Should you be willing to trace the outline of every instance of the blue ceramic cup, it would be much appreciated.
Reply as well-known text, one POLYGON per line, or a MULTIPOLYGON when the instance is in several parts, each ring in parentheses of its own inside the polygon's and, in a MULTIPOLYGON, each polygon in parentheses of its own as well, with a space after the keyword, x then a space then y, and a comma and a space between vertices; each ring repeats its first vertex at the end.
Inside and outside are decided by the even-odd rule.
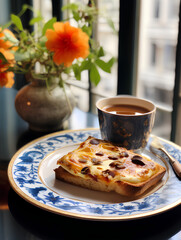
POLYGON ((131 96, 119 96, 108 98, 104 98, 97 101, 96 106, 98 110, 98 115, 100 128, 102 139, 109 141, 115 144, 126 148, 135 150, 145 148, 154 124, 156 109, 155 105, 151 102, 147 100, 131 96), (135 108, 144 110, 141 112, 134 112, 135 108), (126 110, 122 111, 121 107, 132 109, 127 111, 126 110), (114 107, 119 107, 115 109, 114 107), (133 112, 130 111, 133 110, 133 112))

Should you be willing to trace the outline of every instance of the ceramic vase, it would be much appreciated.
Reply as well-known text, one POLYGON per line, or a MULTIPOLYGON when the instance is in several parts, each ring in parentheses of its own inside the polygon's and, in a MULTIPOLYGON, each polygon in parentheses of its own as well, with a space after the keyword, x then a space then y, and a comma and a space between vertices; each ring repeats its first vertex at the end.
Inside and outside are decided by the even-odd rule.
POLYGON ((58 85, 58 79, 53 79, 48 87, 45 80, 39 79, 31 79, 30 83, 19 90, 16 96, 15 101, 15 107, 17 112, 20 116, 24 120, 29 123, 29 126, 31 130, 42 132, 51 132, 56 131, 62 129, 64 123, 70 116, 72 111, 75 106, 75 100, 73 95, 68 85, 64 85, 64 89, 58 85))

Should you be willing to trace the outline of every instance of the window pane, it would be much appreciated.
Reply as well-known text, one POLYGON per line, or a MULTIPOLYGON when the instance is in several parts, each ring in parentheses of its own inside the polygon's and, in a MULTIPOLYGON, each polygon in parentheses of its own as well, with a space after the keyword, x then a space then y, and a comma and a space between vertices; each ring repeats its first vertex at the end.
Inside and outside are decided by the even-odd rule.
POLYGON ((170 19, 174 19, 177 18, 177 17, 179 13, 179 6, 178 8, 179 4, 179 0, 172 0, 170 1, 169 2, 168 12, 168 16, 170 19))
POLYGON ((155 18, 159 18, 160 14, 160 0, 154 0, 153 3, 154 4, 153 7, 153 17, 155 18))
MULTIPOLYGON (((99 16, 96 30, 96 40, 101 44, 99 45, 103 46, 106 52, 107 56, 108 57, 103 60, 108 61, 112 56, 117 57, 118 55, 118 35, 112 32, 114 31, 109 27, 105 17, 99 16)), ((107 73, 104 72, 100 70, 101 78, 101 80, 99 84, 94 90, 94 92, 101 95, 106 96, 116 95, 117 89, 117 64, 114 64, 111 74, 107 73)), ((109 1, 111 0, 98 0, 97 3, 98 7, 104 14, 107 18, 112 20, 116 29, 117 30, 118 30, 119 20, 119 0, 109 1)))
POLYGON ((51 0, 33 0, 33 4, 34 8, 35 9, 39 11, 41 11, 42 16, 44 17, 45 21, 47 21, 52 18, 52 5, 51 0))
POLYGON ((165 70, 169 69, 170 71, 174 71, 173 70, 175 66, 175 61, 176 47, 173 45, 169 44, 165 44, 163 51, 164 51, 163 54, 164 54, 163 57, 164 58, 163 61, 164 68, 165 70))
POLYGON ((153 128, 153 133, 164 138, 170 139, 171 125, 171 117, 173 94, 175 67, 175 58, 178 29, 178 18, 179 0, 173 0, 175 1, 167 0, 162 1, 160 0, 149 0, 141 2, 140 31, 139 63, 137 87, 137 95, 140 97, 146 98, 154 102, 157 106, 157 111, 154 129, 153 128))
POLYGON ((157 49, 157 45, 154 43, 152 43, 151 46, 151 51, 150 56, 151 60, 150 58, 151 62, 151 66, 156 66, 156 59, 157 49))

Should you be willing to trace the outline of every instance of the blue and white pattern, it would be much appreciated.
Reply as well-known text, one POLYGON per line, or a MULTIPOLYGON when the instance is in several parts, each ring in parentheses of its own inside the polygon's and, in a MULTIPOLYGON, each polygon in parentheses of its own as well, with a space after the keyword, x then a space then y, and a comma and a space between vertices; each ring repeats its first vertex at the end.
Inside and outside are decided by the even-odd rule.
MULTIPOLYGON (((36 141, 29 145, 22 151, 20 151, 13 164, 12 171, 12 177, 15 183, 22 192, 38 203, 43 203, 45 210, 47 206, 57 210, 68 215, 79 216, 91 218, 92 217, 100 219, 124 219, 128 217, 130 219, 135 218, 138 216, 144 217, 166 209, 173 207, 179 204, 181 199, 181 181, 176 177, 171 168, 169 178, 165 185, 159 189, 159 190, 144 198, 128 202, 111 204, 98 204, 83 202, 63 197, 47 188, 41 181, 38 175, 38 167, 43 158, 48 154, 64 146, 70 145, 84 141, 89 135, 100 138, 100 134, 98 130, 94 129, 87 130, 81 130, 69 132, 58 132, 52 135, 48 135, 36 141)), ((164 141, 162 143, 172 156, 181 162, 181 149, 177 146, 168 142, 164 141)))

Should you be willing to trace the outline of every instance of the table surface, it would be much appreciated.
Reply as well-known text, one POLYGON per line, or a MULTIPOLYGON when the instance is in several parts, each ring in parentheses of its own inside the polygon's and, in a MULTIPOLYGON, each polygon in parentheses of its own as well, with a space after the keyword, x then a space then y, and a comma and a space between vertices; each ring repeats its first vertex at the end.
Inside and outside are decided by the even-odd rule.
MULTIPOLYGON (((176 207, 173 209, 155 216, 149 217, 143 219, 127 221, 107 222, 92 221, 75 219, 62 216, 51 213, 36 207, 26 201, 16 194, 9 184, 7 174, 7 167, 12 157, 18 149, 27 143, 46 134, 34 132, 28 129, 28 124, 25 122, 18 116, 14 107, 14 101, 17 91, 14 89, 4 89, 0 89, 0 240, 43 239, 114 239, 121 239, 123 235, 125 239, 148 239, 152 240, 159 239, 166 239, 177 240, 181 239, 181 206, 176 207)), ((69 129, 82 129, 90 127, 98 127, 98 121, 97 116, 89 113, 85 113, 76 108, 75 108, 66 126, 69 129)))

